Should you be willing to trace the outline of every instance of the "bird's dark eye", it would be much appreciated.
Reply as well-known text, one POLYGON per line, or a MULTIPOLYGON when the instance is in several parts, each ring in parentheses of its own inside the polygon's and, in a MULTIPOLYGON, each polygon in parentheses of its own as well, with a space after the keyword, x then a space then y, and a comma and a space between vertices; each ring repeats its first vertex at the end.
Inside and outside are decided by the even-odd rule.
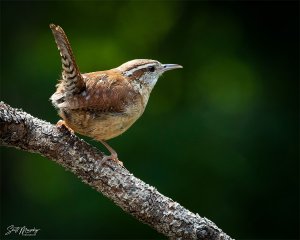
POLYGON ((155 67, 153 66, 149 66, 148 69, 149 72, 154 72, 155 71, 155 67))

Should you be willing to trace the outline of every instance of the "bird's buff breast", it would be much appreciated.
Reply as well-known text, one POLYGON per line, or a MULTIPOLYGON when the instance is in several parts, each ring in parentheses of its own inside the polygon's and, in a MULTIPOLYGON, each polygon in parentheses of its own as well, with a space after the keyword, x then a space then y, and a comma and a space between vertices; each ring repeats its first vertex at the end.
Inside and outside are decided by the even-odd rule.
POLYGON ((140 111, 136 111, 128 113, 109 113, 89 112, 85 110, 69 110, 67 111, 61 111, 60 115, 64 120, 67 126, 74 130, 76 132, 81 134, 92 138, 98 140, 107 140, 116 137, 124 132, 141 116, 142 112, 140 111))

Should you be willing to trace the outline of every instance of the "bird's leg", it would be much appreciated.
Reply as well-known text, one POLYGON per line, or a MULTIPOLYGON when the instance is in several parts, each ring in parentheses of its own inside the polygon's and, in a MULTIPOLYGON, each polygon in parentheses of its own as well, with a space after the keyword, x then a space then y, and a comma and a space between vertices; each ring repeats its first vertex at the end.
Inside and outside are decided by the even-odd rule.
POLYGON ((110 153, 112 155, 108 156, 104 156, 103 159, 103 161, 109 160, 113 160, 117 162, 119 165, 123 166, 123 162, 121 161, 119 161, 117 153, 112 147, 110 147, 108 143, 107 143, 103 140, 99 140, 107 149, 110 153))

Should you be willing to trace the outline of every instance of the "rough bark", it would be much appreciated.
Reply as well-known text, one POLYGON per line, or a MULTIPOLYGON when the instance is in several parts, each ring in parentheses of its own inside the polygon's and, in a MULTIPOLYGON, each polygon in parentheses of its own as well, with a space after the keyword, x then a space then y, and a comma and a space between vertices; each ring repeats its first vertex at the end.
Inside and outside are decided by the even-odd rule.
POLYGON ((72 172, 93 188, 102 193, 125 211, 132 215, 139 220, 155 229, 159 232, 172 239, 187 239, 226 240, 231 238, 227 235, 211 221, 189 211, 173 200, 159 193, 154 187, 150 186, 134 176, 125 168, 121 166, 114 161, 102 161, 104 155, 100 151, 83 141, 63 127, 58 127, 34 117, 25 112, 20 109, 15 109, 0 101, 0 144, 5 146, 18 148, 27 151, 38 153, 51 159, 72 172))

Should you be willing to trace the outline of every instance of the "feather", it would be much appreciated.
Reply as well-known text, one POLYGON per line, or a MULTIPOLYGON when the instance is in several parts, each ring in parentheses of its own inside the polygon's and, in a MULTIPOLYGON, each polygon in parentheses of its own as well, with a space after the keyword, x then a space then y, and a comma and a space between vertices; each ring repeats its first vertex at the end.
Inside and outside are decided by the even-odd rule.
POLYGON ((70 45, 66 35, 61 27, 50 23, 50 27, 54 36, 58 49, 60 52, 61 59, 62 63, 62 80, 61 84, 63 84, 65 91, 64 90, 64 95, 67 99, 68 98, 74 94, 82 92, 85 88, 85 83, 77 65, 70 45))

